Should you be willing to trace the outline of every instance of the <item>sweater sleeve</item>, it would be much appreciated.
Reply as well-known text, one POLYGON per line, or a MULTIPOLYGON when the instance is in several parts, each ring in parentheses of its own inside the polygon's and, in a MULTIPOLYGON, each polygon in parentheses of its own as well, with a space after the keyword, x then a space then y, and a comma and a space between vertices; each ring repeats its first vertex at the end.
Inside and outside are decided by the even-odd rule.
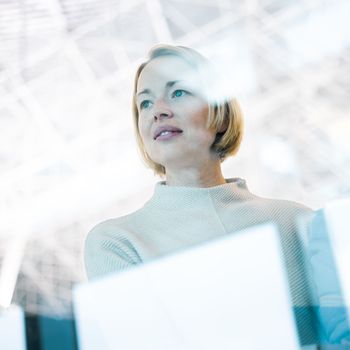
POLYGON ((84 250, 84 258, 86 273, 89 280, 93 278, 122 270, 132 266, 141 262, 138 253, 126 235, 118 231, 118 226, 114 224, 113 220, 108 220, 97 225, 90 230, 85 241, 84 250))

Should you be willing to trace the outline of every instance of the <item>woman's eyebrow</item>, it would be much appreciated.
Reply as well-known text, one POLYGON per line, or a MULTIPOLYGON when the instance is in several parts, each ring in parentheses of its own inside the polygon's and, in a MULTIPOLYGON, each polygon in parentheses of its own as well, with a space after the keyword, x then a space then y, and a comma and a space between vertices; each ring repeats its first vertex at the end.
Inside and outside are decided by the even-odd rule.
MULTIPOLYGON (((175 80, 173 81, 168 81, 165 86, 167 88, 169 88, 176 84, 180 82, 182 82, 185 80, 175 80)), ((151 90, 147 88, 141 91, 142 92, 137 93, 137 96, 139 96, 143 94, 150 94, 151 92, 151 90)))
POLYGON ((138 95, 136 96, 139 96, 143 94, 150 94, 151 90, 149 89, 145 89, 140 92, 136 94, 138 95))

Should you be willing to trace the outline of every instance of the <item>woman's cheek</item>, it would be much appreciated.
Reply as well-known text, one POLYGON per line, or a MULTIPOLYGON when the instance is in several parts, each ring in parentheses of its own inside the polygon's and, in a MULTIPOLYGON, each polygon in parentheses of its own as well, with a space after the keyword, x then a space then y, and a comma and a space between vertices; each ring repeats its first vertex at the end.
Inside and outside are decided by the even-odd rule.
POLYGON ((144 123, 140 118, 139 121, 139 131, 141 138, 144 144, 146 140, 145 135, 146 137, 145 131, 145 127, 144 123))

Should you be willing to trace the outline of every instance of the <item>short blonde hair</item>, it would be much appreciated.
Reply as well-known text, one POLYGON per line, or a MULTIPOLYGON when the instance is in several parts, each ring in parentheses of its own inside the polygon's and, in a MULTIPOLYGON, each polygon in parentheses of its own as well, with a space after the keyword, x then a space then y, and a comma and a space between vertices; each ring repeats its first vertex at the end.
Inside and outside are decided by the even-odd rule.
MULTIPOLYGON (((145 66, 153 59, 163 56, 175 56, 183 59, 196 69, 200 76, 204 78, 203 82, 209 90, 209 95, 212 88, 212 81, 206 82, 205 77, 210 80, 215 79, 210 61, 193 49, 182 46, 162 45, 157 45, 152 47, 148 54, 148 60, 140 65, 137 70, 135 75, 132 99, 132 110, 137 142, 143 159, 147 166, 153 169, 154 173, 160 176, 164 176, 166 171, 164 166, 153 161, 147 153, 142 140, 139 129, 139 116, 136 98, 138 80, 141 73, 145 66)), ((235 98, 219 99, 208 101, 209 109, 207 127, 218 131, 225 126, 226 130, 223 132, 217 132, 215 140, 211 148, 218 156, 221 162, 225 160, 228 156, 232 156, 236 154, 240 146, 242 140, 244 123, 241 109, 238 102, 235 98)))

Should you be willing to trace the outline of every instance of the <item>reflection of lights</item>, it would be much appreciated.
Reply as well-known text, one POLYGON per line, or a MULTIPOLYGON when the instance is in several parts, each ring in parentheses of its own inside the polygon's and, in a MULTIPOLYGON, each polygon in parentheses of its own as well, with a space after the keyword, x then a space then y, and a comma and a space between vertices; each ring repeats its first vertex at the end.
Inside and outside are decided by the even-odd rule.
POLYGON ((279 173, 296 173, 296 163, 294 154, 290 146, 285 142, 280 139, 276 138, 272 138, 263 144, 260 153, 260 158, 263 164, 275 171, 279 173))
MULTIPOLYGON (((27 212, 33 232, 45 232, 49 240, 53 231, 94 216, 108 208, 113 208, 113 215, 124 214, 127 206, 130 210, 139 206, 146 197, 143 193, 143 187, 152 189, 154 180, 151 171, 144 169, 136 153, 136 148, 127 141, 134 138, 131 130, 130 99, 134 71, 149 47, 156 43, 149 36, 153 27, 154 38, 161 38, 164 33, 158 31, 165 23, 160 13, 155 16, 140 10, 141 1, 130 1, 118 6, 118 11, 107 11, 101 19, 94 13, 91 20, 81 13, 79 6, 68 6, 63 17, 61 9, 55 7, 46 14, 43 10, 39 19, 35 10, 26 12, 26 23, 32 34, 15 30, 19 22, 18 2, 10 2, 0 10, 6 22, 5 40, 0 50, 4 57, 0 69, 0 119, 3 132, 0 139, 1 179, 0 184, 2 216, 0 237, 27 212), (130 27, 130 18, 137 19, 140 14, 145 21, 130 27), (42 20, 50 24, 50 30, 38 30, 41 26, 42 20), (163 22, 149 26, 149 18, 163 22), (19 68, 24 69, 22 78, 16 75, 19 68), (51 166, 58 163, 66 164, 67 168, 51 166), (63 19, 57 27, 53 18, 63 19), (68 32, 60 30, 67 27, 74 29, 68 32)), ((350 4, 348 0, 314 2, 310 1, 291 2, 277 0, 266 6, 260 2, 248 2, 251 8, 214 1, 183 3, 186 10, 177 6, 178 13, 168 10, 168 23, 172 33, 180 28, 180 36, 174 36, 179 43, 196 48, 215 63, 219 73, 213 81, 214 101, 234 96, 241 102, 248 123, 262 120, 261 126, 276 111, 282 111, 287 115, 291 110, 299 112, 304 122, 291 130, 284 118, 278 118, 275 125, 281 132, 282 138, 259 143, 258 155, 274 176, 264 182, 265 190, 273 189, 277 179, 294 172, 296 164, 293 149, 283 142, 296 139, 306 152, 298 153, 305 166, 302 170, 305 177, 305 192, 313 206, 321 206, 327 200, 345 191, 349 192, 347 159, 350 152, 348 115, 347 82, 348 47, 350 42, 348 19, 350 4), (285 79, 276 80, 275 71, 285 73, 285 79), (278 10, 270 12, 265 9, 275 6, 278 10), (330 174, 325 182, 323 173, 330 174), (188 15, 197 18, 193 23, 188 15), (196 11, 191 12, 191 3, 196 11)), ((243 156, 254 151, 254 143, 244 140, 242 150, 238 155, 240 170, 246 173, 255 168, 255 157, 243 156)), ((268 128, 258 127, 251 134, 254 139, 269 132, 268 128)), ((236 171, 234 160, 223 163, 227 171, 236 171)), ((65 250, 57 243, 58 256, 65 256, 65 250)), ((286 186, 287 195, 294 197, 292 186, 286 186)), ((42 289, 52 293, 43 282, 39 280, 42 289)), ((91 2, 91 8, 104 8, 91 2)), ((42 256, 44 262, 51 265, 46 256, 42 256)), ((161 6, 167 7, 166 2, 160 1, 161 6)))
POLYGON ((348 29, 348 15, 350 8, 350 4, 347 0, 342 2, 337 2, 337 6, 325 6, 315 11, 310 15, 300 18, 299 21, 289 27, 285 32, 285 38, 289 48, 293 54, 293 63, 297 66, 310 62, 320 60, 327 55, 333 54, 339 52, 350 43, 350 32, 348 29))
POLYGON ((334 120, 328 127, 328 131, 331 139, 334 144, 339 147, 350 155, 350 142, 349 138, 350 134, 350 121, 346 119, 342 119, 344 120, 334 120))
POLYGON ((256 89, 256 78, 252 53, 248 44, 245 31, 242 28, 237 30, 237 32, 228 32, 226 36, 224 35, 219 41, 211 42, 209 46, 204 48, 201 51, 214 63, 217 75, 221 79, 215 79, 215 86, 218 90, 217 95, 218 99, 226 99, 250 93, 256 89), (236 45, 230 45, 233 41, 236 45))

